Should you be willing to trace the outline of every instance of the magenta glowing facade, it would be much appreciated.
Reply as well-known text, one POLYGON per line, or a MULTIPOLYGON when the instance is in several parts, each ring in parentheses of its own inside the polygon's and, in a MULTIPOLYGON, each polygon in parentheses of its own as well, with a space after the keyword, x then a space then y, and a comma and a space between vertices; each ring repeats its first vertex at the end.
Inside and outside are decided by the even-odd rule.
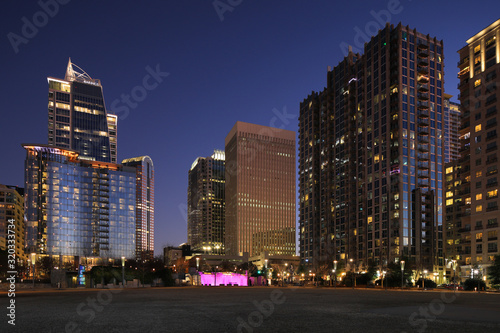
POLYGON ((225 286, 229 285, 236 286, 248 286, 248 278, 247 274, 243 275, 243 274, 232 273, 226 272, 206 273, 200 272, 201 285, 206 286, 225 286))

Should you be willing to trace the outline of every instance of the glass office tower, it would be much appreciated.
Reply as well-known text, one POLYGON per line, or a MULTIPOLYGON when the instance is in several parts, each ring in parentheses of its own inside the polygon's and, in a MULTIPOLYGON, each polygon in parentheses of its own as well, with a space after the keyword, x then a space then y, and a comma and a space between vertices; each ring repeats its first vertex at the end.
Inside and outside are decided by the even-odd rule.
POLYGON ((221 254, 225 254, 225 243, 224 239, 225 233, 225 152, 220 150, 215 150, 211 156, 207 157, 198 157, 193 163, 188 174, 188 196, 187 200, 188 204, 188 243, 194 251, 209 253, 221 254))
POLYGON ((116 163, 116 117, 108 117, 106 110, 101 83, 99 79, 93 79, 79 67, 72 63, 70 58, 64 80, 48 77, 49 88, 48 103, 48 141, 49 145, 60 148, 74 150, 80 153, 80 159, 86 159, 90 160, 116 163), (114 142, 110 146, 110 136, 114 142), (114 126, 109 130, 108 125, 114 126))
POLYGON ((154 168, 152 160, 149 156, 142 156, 121 161, 124 166, 130 166, 136 168, 136 260, 152 260, 154 257, 154 168))
POLYGON ((78 152, 72 150, 56 148, 46 145, 27 145, 23 145, 27 152, 25 167, 25 183, 27 252, 51 256, 90 257, 105 259, 135 258, 135 213, 136 169, 111 163, 89 161, 80 159, 78 152))

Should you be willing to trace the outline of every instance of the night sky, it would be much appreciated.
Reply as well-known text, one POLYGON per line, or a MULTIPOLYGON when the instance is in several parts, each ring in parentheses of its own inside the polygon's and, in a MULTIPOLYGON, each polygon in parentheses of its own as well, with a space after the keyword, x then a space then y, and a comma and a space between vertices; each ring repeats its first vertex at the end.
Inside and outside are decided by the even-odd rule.
MULTIPOLYGON (((148 1, 141 4, 137 1, 104 1, 60 0, 59 8, 50 5, 51 16, 45 15, 37 1, 8 1, 3 4, 0 16, 2 87, 0 165, 0 183, 23 186, 25 152, 20 143, 47 143, 47 76, 63 78, 69 57, 92 77, 101 80, 108 112, 113 104, 119 117, 118 130, 118 160, 147 154, 153 159, 155 170, 155 251, 158 255, 164 245, 177 245, 187 240, 186 207, 188 170, 197 156, 210 156, 214 148, 224 149, 224 138, 237 120, 271 126, 297 131, 299 104, 312 90, 321 90, 325 86, 327 66, 335 66, 343 59, 345 45, 350 44, 359 49, 366 37, 356 32, 369 30, 367 35, 373 35, 382 22, 388 20, 395 25, 400 22, 444 41, 445 63, 445 92, 457 96, 457 50, 466 45, 466 40, 499 18, 500 6, 498 0, 480 1, 476 8, 468 1, 394 1, 292 1, 208 0, 148 1), (146 81, 150 90, 145 90, 143 81, 149 71, 159 71, 158 82, 146 81), (135 92, 128 105, 120 97, 135 92), (23 28, 34 22, 38 24, 35 31, 23 28), (378 21, 371 13, 381 13, 378 21), (218 4, 219 14, 213 4, 218 4)), ((56 0, 41 0, 51 4, 56 0)))

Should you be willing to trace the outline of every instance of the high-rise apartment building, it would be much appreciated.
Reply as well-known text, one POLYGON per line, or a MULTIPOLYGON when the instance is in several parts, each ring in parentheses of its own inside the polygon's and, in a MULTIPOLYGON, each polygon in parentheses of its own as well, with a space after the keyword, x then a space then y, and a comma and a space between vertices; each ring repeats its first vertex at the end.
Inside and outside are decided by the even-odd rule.
POLYGON ((457 232, 455 241, 457 245, 457 258, 462 266, 463 277, 472 275, 471 269, 480 269, 484 275, 486 267, 490 265, 494 255, 499 254, 499 244, 498 235, 500 231, 499 223, 498 172, 500 165, 498 158, 498 135, 500 128, 497 121, 500 104, 497 94, 500 81, 500 20, 498 20, 467 40, 467 45, 459 50, 460 60, 458 64, 460 81, 459 86, 462 111, 462 124, 460 130, 461 147, 460 170, 459 176, 461 183, 461 217, 455 224, 457 232))
POLYGON ((70 58, 64 80, 51 77, 47 78, 49 84, 48 107, 48 141, 49 145, 60 148, 74 150, 80 153, 81 159, 116 163, 116 116, 107 115, 103 94, 103 89, 99 79, 93 79, 79 67, 72 63, 70 58))
POLYGON ((444 137, 444 158, 446 163, 459 159, 459 154, 460 144, 459 139, 460 115, 460 104, 450 101, 452 95, 446 94, 443 95, 444 101, 443 109, 444 111, 443 115, 444 137))
POLYGON ((214 153, 208 157, 198 157, 193 163, 188 174, 188 243, 194 251, 207 253, 224 254, 225 250, 225 243, 224 239, 225 231, 225 155, 224 151, 214 149, 214 153))
POLYGON ((35 253, 39 255, 49 255, 61 262, 72 262, 77 257, 106 259, 135 258, 135 242, 136 168, 111 163, 91 161, 87 159, 80 159, 78 152, 72 150, 57 148, 47 145, 34 145, 24 144, 27 154, 25 163, 26 237, 27 253, 35 253))
POLYGON ((443 137, 443 42, 402 25, 387 25, 365 45, 363 54, 355 54, 351 51, 339 64, 327 72, 327 85, 324 91, 311 93, 300 105, 299 132, 299 184, 300 254, 302 262, 311 267, 332 263, 333 260, 342 260, 361 269, 371 262, 381 268, 403 259, 419 273, 425 269, 443 276, 444 263, 442 225, 442 199, 444 150, 443 137))
POLYGON ((25 231, 24 208, 24 189, 16 186, 9 186, 0 184, 0 249, 3 250, 15 249, 16 262, 20 264, 27 263, 28 256, 25 252, 25 231))
POLYGON ((226 137, 225 142, 226 168, 225 172, 226 188, 226 223, 225 238, 226 254, 233 255, 240 255, 245 252, 252 256, 268 250, 270 255, 295 255, 295 223, 296 219, 295 170, 295 132, 281 129, 246 123, 238 121, 226 137))
POLYGON ((133 166, 136 170, 136 258, 138 260, 152 260, 154 257, 154 168, 152 160, 149 156, 142 156, 123 160, 122 163, 125 166, 133 166))

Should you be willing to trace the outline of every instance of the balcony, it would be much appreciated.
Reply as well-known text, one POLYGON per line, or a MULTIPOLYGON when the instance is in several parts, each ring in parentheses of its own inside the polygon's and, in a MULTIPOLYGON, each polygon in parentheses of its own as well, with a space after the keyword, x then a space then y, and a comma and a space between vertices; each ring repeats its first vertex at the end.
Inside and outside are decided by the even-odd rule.
POLYGON ((418 91, 423 92, 428 92, 429 90, 429 86, 426 84, 418 84, 417 87, 418 91))
POLYGON ((429 65, 429 63, 427 59, 420 59, 422 58, 418 59, 418 66, 420 67, 424 67, 429 65))
POLYGON ((423 75, 419 75, 418 78, 418 82, 421 83, 427 83, 429 82, 429 78, 427 76, 423 75))
POLYGON ((429 126, 430 122, 428 118, 419 118, 417 123, 418 123, 419 126, 425 127, 429 126))
POLYGON ((417 71, 419 74, 423 74, 425 75, 429 74, 429 71, 427 67, 417 66, 417 71))
POLYGON ((429 161, 429 155, 428 153, 422 154, 424 153, 418 153, 417 155, 417 159, 421 161, 429 161))
POLYGON ((424 102, 418 101, 417 104, 417 108, 420 110, 427 110, 429 109, 429 105, 428 102, 424 102))
POLYGON ((418 126, 417 131, 418 129, 418 134, 425 134, 423 135, 429 134, 429 129, 426 127, 418 126))
POLYGON ((418 99, 423 100, 427 100, 429 99, 429 95, 426 93, 418 93, 417 96, 418 99))
POLYGON ((486 227, 486 228, 491 229, 489 228, 494 228, 498 227, 498 223, 489 223, 491 224, 487 224, 486 227))
POLYGON ((417 166, 418 169, 427 170, 429 169, 429 166, 427 162, 419 162, 418 161, 417 166))
POLYGON ((418 111, 418 117, 421 118, 429 118, 429 111, 425 108, 423 108, 418 111))

